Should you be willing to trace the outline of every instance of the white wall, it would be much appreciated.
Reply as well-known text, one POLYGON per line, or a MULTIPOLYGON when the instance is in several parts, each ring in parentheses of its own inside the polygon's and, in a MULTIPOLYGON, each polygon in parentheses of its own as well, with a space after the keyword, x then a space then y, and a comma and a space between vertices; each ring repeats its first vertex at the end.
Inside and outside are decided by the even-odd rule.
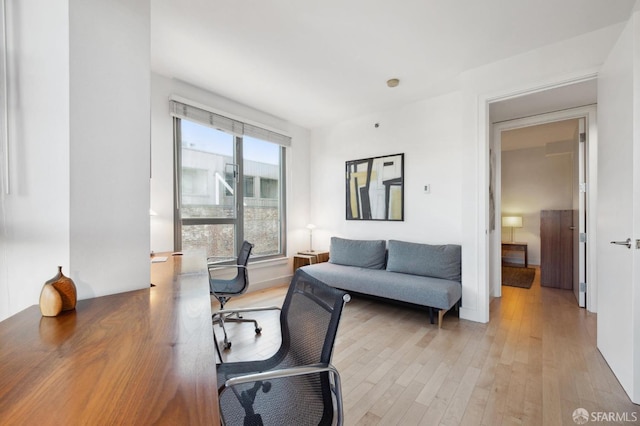
POLYGON ((150 108, 150 0, 71 0, 70 5, 70 150, 71 214, 70 219, 71 273, 81 298, 91 297, 148 287, 149 279, 149 244, 150 108))
POLYGON ((619 24, 522 54, 463 73, 460 77, 463 105, 461 112, 463 147, 462 169, 463 173, 462 183, 464 190, 462 200, 463 245, 462 272, 463 291, 461 317, 481 321, 489 321, 489 248, 488 191, 490 134, 489 103, 532 92, 594 77, 625 24, 619 24))
MULTIPOLYGON (((169 113, 169 97, 172 95, 193 101, 223 115, 278 131, 292 137, 292 146, 287 151, 287 252, 290 257, 297 252, 308 248, 308 231, 305 227, 309 222, 309 131, 278 118, 177 80, 165 77, 154 73, 151 78, 152 152, 151 207, 158 215, 151 217, 151 249, 155 252, 173 252, 174 243, 173 238, 173 121, 169 113)), ((286 282, 292 274, 292 266, 291 259, 253 263, 250 267, 251 286, 250 291, 286 282)))
MULTIPOLYGON (((310 149, 304 142, 310 140, 307 132, 258 112, 183 84, 154 76, 152 93, 153 177, 151 184, 151 207, 161 215, 153 220, 152 250, 172 250, 170 231, 172 196, 167 196, 171 182, 166 178, 171 169, 171 122, 165 109, 169 92, 216 106, 219 110, 279 128, 294 136, 294 147, 290 152, 288 222, 289 254, 306 247, 308 234, 304 227, 309 221, 316 222, 318 247, 334 232, 344 236, 456 242, 462 243, 463 318, 488 321, 487 223, 488 133, 487 103, 491 100, 567 81, 596 72, 624 25, 616 25, 461 74, 460 91, 375 115, 350 120, 312 132, 310 149), (336 185, 334 172, 344 172, 344 160, 400 152, 406 153, 405 223, 345 223, 343 184, 336 185), (422 194, 423 184, 432 184, 432 195, 422 194)), ((70 261, 58 236, 75 240, 87 254, 105 246, 110 257, 121 243, 125 247, 130 237, 117 233, 114 238, 102 231, 93 235, 85 216, 89 209, 66 191, 57 191, 58 186, 45 183, 47 159, 65 157, 63 141, 50 151, 42 141, 62 140, 65 128, 56 128, 57 120, 42 119, 66 100, 66 65, 77 72, 90 72, 92 76, 81 80, 76 90, 90 90, 108 81, 108 85, 96 94, 117 90, 121 74, 118 68, 130 66, 105 52, 112 62, 99 60, 99 51, 93 59, 65 65, 68 47, 60 43, 67 14, 43 0, 25 0, 14 6, 22 13, 24 43, 28 44, 18 70, 20 76, 14 89, 25 97, 16 108, 29 124, 13 160, 15 183, 25 195, 3 198, 2 256, 8 260, 0 269, 0 289, 8 289, 5 314, 36 302, 39 290, 53 265, 70 261), (66 213, 45 218, 43 227, 36 223, 43 215, 27 212, 35 207, 43 211, 48 200, 67 196, 81 218, 77 224, 68 225, 66 213), (70 237, 65 230, 72 227, 80 233, 70 237), (101 80, 108 72, 116 76, 113 81, 101 80), (89 67, 107 65, 104 73, 89 67), (50 31, 31 32, 32 28, 44 28, 50 31), (38 184, 38 195, 29 185, 38 184), (24 165, 34 160, 34 167, 24 165)), ((97 28, 88 29, 87 46, 75 39, 71 45, 89 54, 89 42, 110 52, 104 41, 123 30, 119 17, 140 10, 124 1, 112 2, 93 0, 88 5, 115 3, 103 22, 93 15, 88 18, 97 28)), ((104 176, 99 188, 108 192, 102 195, 120 201, 121 180, 101 165, 96 171, 104 176)), ((92 127, 74 123, 82 112, 75 109, 66 131, 74 133, 74 144, 93 143, 88 136, 92 127)), ((140 205, 149 200, 144 193, 136 201, 127 189, 123 204, 132 203, 132 227, 148 227, 148 219, 142 223, 140 205)), ((100 294, 106 287, 89 288, 85 268, 100 268, 84 254, 75 252, 81 268, 79 280, 87 293, 100 294)), ((135 150, 135 159, 113 167, 135 178, 134 187, 138 192, 139 175, 130 168, 133 162, 143 169, 149 165, 135 150)), ((86 172, 83 160, 92 161, 105 152, 100 149, 95 156, 81 148, 78 159, 72 156, 71 173, 86 172)), ((109 230, 122 223, 106 215, 122 211, 100 203, 108 212, 99 214, 93 225, 98 228, 104 218, 109 230)), ((137 58, 126 52, 124 58, 134 63, 133 78, 124 84, 140 79, 137 58)), ((136 260, 143 230, 135 230, 132 238, 136 260)), ((74 92, 74 98, 89 102, 97 97, 74 92)), ((145 29, 124 29, 129 36, 138 37, 145 29)), ((78 194, 88 194, 86 185, 78 185, 78 194)), ((97 137, 101 144, 115 134, 110 131, 105 138, 97 137)), ((278 277, 283 269, 262 278, 278 277)), ((119 48, 124 38, 114 36, 119 48)), ((128 269, 131 265, 127 262, 116 267, 128 269)), ((87 9, 77 0, 70 4, 87 9)), ((111 114, 100 108, 107 121, 111 114)), ((139 51, 140 56, 148 57, 148 52, 139 51)), ((112 126, 122 125, 113 119, 112 126)))
POLYGON ((327 247, 331 234, 354 238, 394 238, 412 241, 461 243, 462 247, 462 279, 463 289, 461 317, 482 322, 489 321, 488 238, 488 224, 489 130, 488 103, 493 100, 594 75, 623 28, 620 24, 465 72, 460 77, 460 91, 405 106, 398 110, 347 120, 332 126, 312 130, 311 163, 312 219, 318 227, 315 233, 318 243, 327 247), (405 197, 406 219, 403 223, 346 221, 344 217, 344 162, 348 160, 404 152, 406 156, 406 190, 405 197), (432 195, 422 194, 424 184, 432 184, 432 195), (381 124, 377 130, 373 125, 377 122, 381 124))
POLYGON ((311 157, 312 221, 317 227, 314 233, 314 244, 321 249, 329 249, 330 236, 362 239, 395 239, 436 244, 445 243, 459 244, 461 240, 461 166, 459 161, 461 148, 460 125, 457 113, 460 107, 460 97, 457 92, 447 95, 411 104, 396 110, 346 121, 335 126, 316 130, 312 133, 311 157), (345 161, 404 153, 404 210, 404 221, 400 222, 346 220, 345 179, 345 161), (425 184, 431 184, 431 194, 424 194, 425 184))
POLYGON ((8 12, 11 193, 2 195, 2 219, 0 226, 0 320, 38 302, 43 283, 56 274, 58 264, 77 283, 79 299, 149 286, 148 248, 149 80, 149 0, 103 0, 60 2, 41 0, 26 0, 18 2, 7 2, 8 12))
MULTIPOLYGON (((546 156, 546 148, 541 147, 506 151, 502 151, 502 216, 518 215, 523 217, 523 228, 514 228, 514 241, 528 243, 528 260, 530 264, 540 265, 540 210, 567 210, 572 209, 574 172, 573 157, 570 153, 550 156, 546 156)), ((510 233, 510 228, 502 228, 502 241, 509 241, 510 233)))
MULTIPOLYGON (((0 225, 0 320, 38 302, 39 294, 43 283, 57 273, 57 265, 63 266, 65 272, 69 273, 69 134, 68 121, 69 85, 68 7, 45 0, 29 0, 18 2, 7 2, 7 33, 9 68, 8 72, 10 179, 10 194, 6 196, 3 184, 0 225)), ((1 166, 4 179, 4 158, 1 166)))

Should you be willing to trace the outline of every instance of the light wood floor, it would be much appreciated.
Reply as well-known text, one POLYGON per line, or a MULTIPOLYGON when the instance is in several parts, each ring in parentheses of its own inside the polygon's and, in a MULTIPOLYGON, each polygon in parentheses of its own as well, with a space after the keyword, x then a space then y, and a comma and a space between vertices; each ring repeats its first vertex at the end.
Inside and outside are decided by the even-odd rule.
MULTIPOLYGON (((491 321, 486 325, 459 319, 450 313, 445 316, 442 329, 429 324, 427 312, 355 296, 344 309, 333 360, 342 377, 346 425, 575 425, 572 416, 575 409, 584 408, 590 412, 635 413, 640 420, 640 407, 631 403, 596 347, 596 315, 577 307, 572 292, 540 287, 538 270, 531 290, 503 286, 502 297, 491 302, 491 321)), ((279 345, 277 313, 255 313, 263 328, 263 335, 255 336, 252 325, 240 324, 227 325, 233 347, 222 355, 228 361, 252 359, 269 356, 279 345)), ((232 300, 226 307, 281 305, 286 290, 285 286, 248 294, 232 300)))

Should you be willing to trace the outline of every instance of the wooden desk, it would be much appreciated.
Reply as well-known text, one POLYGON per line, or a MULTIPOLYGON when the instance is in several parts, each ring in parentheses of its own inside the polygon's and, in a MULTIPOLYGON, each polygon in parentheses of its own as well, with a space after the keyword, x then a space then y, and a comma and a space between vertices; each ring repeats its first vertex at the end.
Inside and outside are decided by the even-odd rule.
POLYGON ((526 242, 502 242, 502 265, 507 266, 512 266, 528 268, 528 246, 526 242), (512 256, 515 254, 517 256, 512 256))
POLYGON ((153 263, 151 277, 156 287, 79 301, 75 310, 57 317, 42 317, 37 304, 0 323, 0 421, 2 425, 25 424, 84 424, 88 425, 115 424, 172 424, 209 425, 220 424, 217 401, 215 351, 212 335, 211 310, 205 259, 195 262, 170 255, 166 263, 153 263), (184 268, 202 273, 181 275, 184 268))

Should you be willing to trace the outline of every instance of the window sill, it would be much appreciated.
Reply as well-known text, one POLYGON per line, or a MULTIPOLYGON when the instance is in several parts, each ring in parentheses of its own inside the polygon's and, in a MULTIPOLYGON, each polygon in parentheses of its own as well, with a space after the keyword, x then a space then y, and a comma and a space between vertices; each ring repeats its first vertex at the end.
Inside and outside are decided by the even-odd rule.
POLYGON ((250 261, 249 264, 249 268, 253 269, 257 269, 261 268, 274 266, 284 264, 288 264, 289 258, 282 256, 283 257, 272 258, 260 260, 250 261))

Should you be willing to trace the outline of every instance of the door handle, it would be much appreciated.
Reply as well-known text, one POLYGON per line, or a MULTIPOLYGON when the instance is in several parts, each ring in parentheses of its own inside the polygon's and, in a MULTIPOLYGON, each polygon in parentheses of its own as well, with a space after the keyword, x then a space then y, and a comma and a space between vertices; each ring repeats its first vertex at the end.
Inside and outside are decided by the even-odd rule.
POLYGON ((624 241, 613 241, 609 242, 612 244, 619 245, 625 245, 629 250, 631 247, 631 240, 632 239, 628 238, 624 241))

